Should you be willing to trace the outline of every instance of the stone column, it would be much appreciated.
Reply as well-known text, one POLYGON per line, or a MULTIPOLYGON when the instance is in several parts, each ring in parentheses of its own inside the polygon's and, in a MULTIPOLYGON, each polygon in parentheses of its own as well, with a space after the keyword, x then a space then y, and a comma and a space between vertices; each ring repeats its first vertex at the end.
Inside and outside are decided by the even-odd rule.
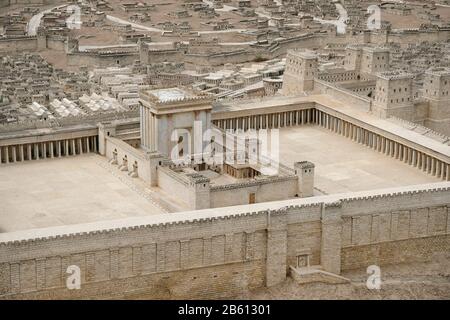
POLYGON ((25 145, 21 145, 19 150, 20 156, 20 161, 22 162, 24 161, 25 145))
POLYGON ((70 139, 72 152, 72 155, 76 155, 75 140, 76 139, 70 139))
POLYGON ((57 144, 57 153, 58 157, 61 157, 61 142, 62 144, 61 140, 60 140, 56 142, 57 144))
POLYGON ((11 146, 12 156, 12 161, 13 163, 17 161, 16 150, 16 146, 12 145, 14 146, 11 146))
POLYGON ((1 145, 0 147, 0 165, 2 162, 2 151, 3 147, 1 145))
POLYGON ((417 152, 417 167, 422 170, 423 170, 423 154, 421 152, 417 152))
POLYGON ((34 145, 34 148, 35 160, 39 160, 40 159, 39 150, 39 144, 37 143, 32 144, 34 145))
POLYGON ((341 242, 342 220, 342 213, 341 211, 342 203, 340 201, 336 202, 323 204, 322 209, 322 214, 321 223, 322 227, 321 246, 321 263, 320 263, 324 270, 336 274, 340 274, 341 270, 341 242))
POLYGON ((78 144, 79 154, 83 154, 82 138, 78 138, 80 139, 76 139, 78 140, 78 144))
POLYGON ((90 137, 86 137, 85 140, 86 148, 86 152, 89 153, 90 153, 90 144, 89 146, 90 142, 90 137))
POLYGON ((64 154, 65 156, 69 156, 69 140, 65 140, 64 143, 65 143, 64 146, 64 154))
POLYGON ((52 140, 49 144, 50 152, 50 157, 53 158, 54 158, 54 147, 53 142, 52 140))
POLYGON ((47 157, 46 142, 43 142, 42 145, 42 155, 43 159, 46 159, 47 157))
POLYGON ((27 146, 27 156, 28 160, 32 160, 32 146, 33 145, 29 144, 27 146))
POLYGON ((5 163, 9 163, 9 146, 5 146, 5 150, 4 148, 5 154, 5 163))
POLYGON ((441 178, 441 164, 439 160, 435 159, 435 175, 437 178, 441 178))
POLYGON ((97 144, 97 139, 94 135, 93 140, 93 151, 96 152, 98 151, 97 144))

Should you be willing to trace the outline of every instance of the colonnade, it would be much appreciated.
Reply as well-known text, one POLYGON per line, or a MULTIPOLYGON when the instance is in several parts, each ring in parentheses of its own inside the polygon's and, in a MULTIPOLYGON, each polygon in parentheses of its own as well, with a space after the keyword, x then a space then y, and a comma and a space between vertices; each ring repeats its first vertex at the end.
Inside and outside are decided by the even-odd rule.
POLYGON ((0 146, 0 164, 19 162, 30 160, 35 160, 83 154, 84 153, 97 152, 97 136, 90 136, 88 137, 84 137, 60 140, 52 141, 38 142, 12 145, 0 146))
POLYGON ((357 125, 322 111, 314 108, 309 109, 285 111, 273 113, 243 116, 232 118, 213 120, 213 124, 224 130, 231 129, 235 130, 240 129, 246 130, 251 129, 264 129, 311 124, 317 125, 344 136, 354 141, 393 158, 397 159, 439 178, 448 181, 450 180, 450 164, 433 156, 397 141, 388 138, 357 125))
POLYGON ((400 142, 385 137, 381 135, 334 116, 326 113, 319 110, 315 110, 318 125, 368 147, 376 151, 408 164, 436 177, 446 181, 450 181, 450 164, 428 154, 415 149, 400 142))
POLYGON ((242 129, 246 130, 251 129, 260 129, 277 128, 311 123, 314 122, 313 115, 313 109, 306 109, 302 110, 296 110, 281 112, 266 114, 252 115, 226 119, 213 120, 213 123, 218 127, 225 130, 230 129, 242 129))

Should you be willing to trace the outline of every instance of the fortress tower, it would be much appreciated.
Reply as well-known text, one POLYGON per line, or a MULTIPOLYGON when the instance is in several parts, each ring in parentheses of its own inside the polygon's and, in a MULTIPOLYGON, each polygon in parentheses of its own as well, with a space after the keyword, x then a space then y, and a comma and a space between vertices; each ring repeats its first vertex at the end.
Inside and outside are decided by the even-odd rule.
POLYGON ((450 135, 450 94, 449 96, 450 88, 450 68, 434 68, 426 71, 425 75, 423 93, 424 98, 429 101, 428 118, 426 121, 425 125, 435 130, 442 132, 447 135, 450 135))
POLYGON ((141 147, 148 151, 157 151, 162 154, 170 157, 175 145, 178 143, 179 157, 183 157, 189 154, 193 154, 195 150, 194 145, 194 141, 201 141, 203 149, 205 145, 202 138, 205 131, 210 128, 211 120, 212 99, 207 95, 197 96, 192 93, 182 89, 176 88, 146 90, 140 91, 140 115, 141 147))
POLYGON ((412 121, 414 120, 414 111, 412 85, 413 75, 399 71, 394 71, 390 72, 379 73, 378 76, 374 97, 372 112, 382 118, 386 118, 393 116, 412 121))
POLYGON ((354 70, 362 74, 362 78, 365 75, 363 74, 374 75, 379 72, 383 72, 389 70, 389 58, 390 54, 388 48, 375 47, 363 45, 349 45, 346 49, 346 56, 344 61, 344 65, 345 69, 350 70, 354 70))
POLYGON ((293 95, 308 91, 312 91, 314 88, 314 78, 317 74, 318 66, 318 59, 316 54, 309 50, 301 51, 293 50, 289 50, 286 59, 286 66, 283 78, 283 85, 282 90, 285 95, 293 95))
POLYGON ((365 73, 369 74, 374 75, 379 72, 383 72, 389 70, 389 54, 390 54, 389 50, 385 48, 375 47, 364 47, 362 54, 361 69, 361 73, 365 73))
POLYGON ((298 188, 299 192, 298 197, 309 197, 313 196, 314 188, 314 171, 315 165, 308 161, 302 161, 294 163, 295 172, 298 177, 298 188))
POLYGON ((345 55, 344 64, 345 69, 350 70, 359 70, 362 68, 361 67, 362 45, 350 45, 346 47, 346 51, 345 55))

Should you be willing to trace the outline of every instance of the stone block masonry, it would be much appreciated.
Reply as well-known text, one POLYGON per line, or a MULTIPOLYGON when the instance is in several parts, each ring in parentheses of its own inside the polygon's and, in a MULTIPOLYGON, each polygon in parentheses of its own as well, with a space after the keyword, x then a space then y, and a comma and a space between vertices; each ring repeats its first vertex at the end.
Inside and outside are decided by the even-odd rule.
POLYGON ((429 259, 433 252, 448 251, 450 227, 450 182, 435 184, 288 200, 275 202, 124 219, 85 224, 20 231, 0 234, 0 297, 4 299, 31 298, 51 299, 60 298, 217 298, 234 296, 246 290, 278 284, 286 278, 290 267, 307 254, 310 265, 320 265, 325 272, 338 274, 343 270, 377 264, 384 264, 429 259), (81 290, 66 289, 67 268, 71 265, 78 265, 81 271, 81 290))

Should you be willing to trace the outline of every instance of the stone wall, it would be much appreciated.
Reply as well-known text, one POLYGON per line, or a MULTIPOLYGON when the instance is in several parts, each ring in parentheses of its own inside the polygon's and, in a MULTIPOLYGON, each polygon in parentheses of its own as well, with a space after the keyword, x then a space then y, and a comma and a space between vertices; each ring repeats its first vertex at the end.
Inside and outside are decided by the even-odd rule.
POLYGON ((425 41, 431 42, 446 41, 450 38, 450 28, 442 28, 438 30, 420 30, 416 29, 408 30, 394 30, 389 32, 381 31, 372 31, 370 34, 370 40, 369 42, 381 45, 391 42, 400 44, 404 47, 411 43, 419 43, 425 41))
POLYGON ((44 5, 55 4, 60 2, 62 1, 56 0, 5 0, 7 1, 12 5, 18 4, 25 5, 44 5))
POLYGON ((139 53, 137 52, 114 53, 108 54, 103 54, 92 52, 76 52, 74 53, 67 53, 67 62, 68 66, 81 66, 101 68, 112 67, 123 67, 131 65, 137 60, 139 59, 139 53))
POLYGON ((315 79, 314 84, 314 91, 319 92, 317 93, 327 94, 340 101, 346 103, 360 107, 362 110, 369 111, 371 108, 371 99, 367 97, 363 97, 347 89, 338 87, 330 83, 321 80, 315 79))
POLYGON ((158 187, 167 193, 175 196, 181 201, 188 207, 190 202, 189 198, 193 196, 189 189, 189 180, 186 178, 185 180, 183 175, 175 173, 171 169, 163 167, 158 167, 157 174, 158 187))
POLYGON ((285 280, 290 265, 294 265, 298 255, 309 254, 311 264, 322 266, 325 271, 336 273, 353 268, 365 267, 374 263, 381 265, 393 263, 429 259, 432 252, 448 250, 450 229, 450 182, 309 198, 214 209, 149 216, 96 223, 20 231, 0 234, 0 296, 4 298, 206 298, 229 297, 249 289, 274 285, 285 280), (69 290, 65 288, 68 265, 78 265, 81 270, 81 290, 69 290))
POLYGON ((293 198, 299 193, 298 188, 298 180, 296 176, 294 176, 287 178, 274 178, 273 181, 269 180, 266 184, 257 180, 250 183, 230 184, 232 185, 216 186, 211 188, 211 208, 239 205, 249 203, 249 198, 251 193, 255 193, 255 199, 256 203, 293 198))
POLYGON ((25 51, 28 52, 32 52, 37 51, 37 37, 27 36, 20 36, 16 37, 0 38, 0 52, 21 52, 25 51))
POLYGON ((143 151, 139 150, 135 148, 123 141, 113 137, 103 136, 105 145, 105 154, 106 158, 110 161, 114 159, 114 153, 116 153, 117 164, 118 166, 125 165, 128 167, 127 171, 132 173, 134 169, 133 166, 136 162, 137 166, 137 171, 136 173, 138 177, 147 182, 151 181, 150 161, 143 151), (124 163, 125 156, 127 160, 127 164, 124 163))

